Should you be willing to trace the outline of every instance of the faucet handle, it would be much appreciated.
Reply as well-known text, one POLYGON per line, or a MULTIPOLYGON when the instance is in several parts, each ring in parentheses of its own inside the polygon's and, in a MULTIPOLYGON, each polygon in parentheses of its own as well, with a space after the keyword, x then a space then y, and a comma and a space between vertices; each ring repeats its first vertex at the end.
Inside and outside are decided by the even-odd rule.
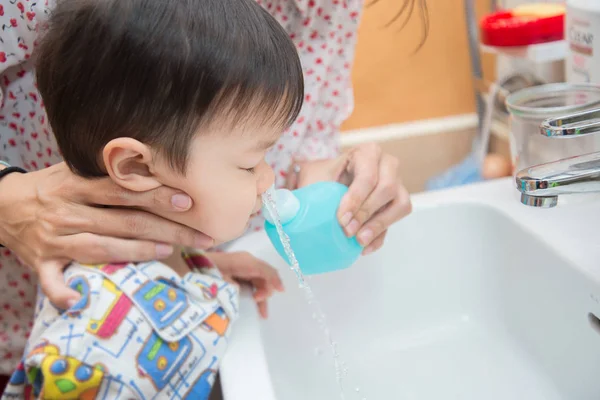
POLYGON ((543 136, 553 137, 568 137, 586 135, 597 133, 600 133, 600 108, 586 111, 561 117, 550 118, 541 123, 540 132, 543 136))

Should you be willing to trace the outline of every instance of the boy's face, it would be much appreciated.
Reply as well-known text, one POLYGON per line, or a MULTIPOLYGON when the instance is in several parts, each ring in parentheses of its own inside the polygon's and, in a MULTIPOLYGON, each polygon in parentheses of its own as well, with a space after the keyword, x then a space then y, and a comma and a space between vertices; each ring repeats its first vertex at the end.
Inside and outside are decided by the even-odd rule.
POLYGON ((272 169, 265 161, 265 154, 281 135, 281 128, 269 127, 264 124, 245 121, 242 127, 234 127, 234 129, 212 128, 196 136, 190 144, 189 159, 185 176, 174 171, 166 159, 139 142, 133 146, 142 145, 150 152, 142 155, 145 150, 127 149, 132 139, 120 138, 108 144, 104 151, 104 161, 110 176, 119 183, 131 190, 147 190, 163 185, 178 189, 188 194, 193 199, 193 206, 189 211, 182 213, 163 213, 162 216, 193 228, 213 238, 217 244, 234 239, 242 235, 246 229, 249 221, 261 208, 261 196, 274 182, 274 175, 272 169))
POLYGON ((169 218, 190 226, 210 236, 218 243, 229 241, 242 235, 246 229, 250 218, 261 209, 261 196, 274 182, 274 174, 271 167, 265 161, 265 154, 280 136, 280 131, 271 129, 247 127, 246 132, 220 133, 198 136, 191 143, 189 162, 185 177, 174 175, 168 167, 161 168, 160 175, 164 184, 183 191, 192 197, 194 204, 191 210, 181 215, 168 215, 169 218))

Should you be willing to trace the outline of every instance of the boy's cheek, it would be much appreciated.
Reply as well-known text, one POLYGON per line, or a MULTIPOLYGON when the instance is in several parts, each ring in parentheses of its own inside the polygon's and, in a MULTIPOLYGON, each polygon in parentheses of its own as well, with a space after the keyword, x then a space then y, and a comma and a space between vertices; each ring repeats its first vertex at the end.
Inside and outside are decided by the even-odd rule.
POLYGON ((249 219, 247 215, 246 218, 236 217, 234 214, 240 215, 239 211, 236 213, 231 213, 228 215, 223 216, 215 215, 208 220, 205 220, 205 223, 200 226, 194 228, 201 231, 215 240, 215 244, 221 244, 241 237, 246 231, 248 227, 249 219))

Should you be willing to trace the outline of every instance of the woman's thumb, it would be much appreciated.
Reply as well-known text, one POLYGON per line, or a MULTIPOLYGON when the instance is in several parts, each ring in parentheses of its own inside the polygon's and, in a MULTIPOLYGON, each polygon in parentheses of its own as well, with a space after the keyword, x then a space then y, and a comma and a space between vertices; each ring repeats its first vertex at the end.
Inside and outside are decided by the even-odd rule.
POLYGON ((50 261, 41 264, 38 269, 38 275, 40 284, 42 291, 48 298, 51 303, 56 307, 63 310, 67 310, 76 304, 81 297, 80 293, 67 286, 64 280, 64 275, 63 273, 64 265, 57 261, 50 261))

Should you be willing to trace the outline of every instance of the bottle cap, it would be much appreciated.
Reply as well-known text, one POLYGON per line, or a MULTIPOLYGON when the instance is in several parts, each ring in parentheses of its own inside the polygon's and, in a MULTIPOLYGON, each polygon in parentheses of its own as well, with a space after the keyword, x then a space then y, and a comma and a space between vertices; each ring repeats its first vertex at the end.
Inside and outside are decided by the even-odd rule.
MULTIPOLYGON (((274 192, 273 198, 280 220, 281 224, 285 224, 291 221, 297 214, 300 208, 300 203, 298 199, 290 190, 284 189, 279 189, 274 192)), ((269 211, 263 205, 263 214, 265 218, 269 223, 274 224, 274 222, 269 211)))

